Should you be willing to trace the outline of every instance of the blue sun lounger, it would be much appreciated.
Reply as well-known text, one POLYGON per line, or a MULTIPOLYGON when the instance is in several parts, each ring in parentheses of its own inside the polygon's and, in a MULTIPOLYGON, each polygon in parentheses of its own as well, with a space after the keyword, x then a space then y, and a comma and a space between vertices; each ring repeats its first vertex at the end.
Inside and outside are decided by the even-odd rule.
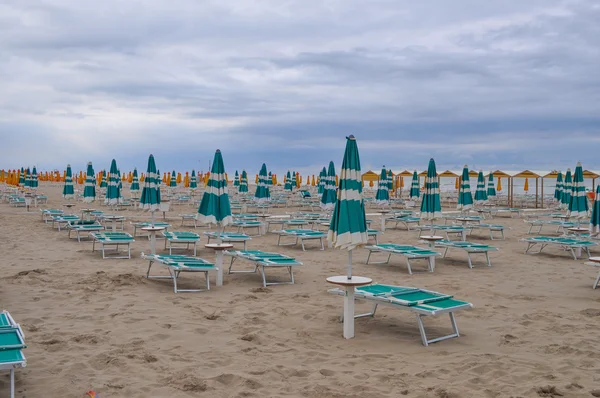
POLYGON ((200 241, 200 235, 193 232, 179 231, 174 232, 162 231, 162 234, 165 239, 165 249, 169 249, 169 254, 172 255, 172 250, 176 249, 189 250, 191 245, 195 257, 197 253, 197 245, 200 241), (185 248, 177 247, 173 247, 176 245, 185 245, 185 248))
POLYGON ((259 250, 251 251, 230 251, 224 251, 224 255, 230 256, 231 260, 228 271, 229 274, 238 273, 255 273, 259 270, 262 278, 263 288, 270 285, 289 284, 294 284, 293 266, 294 267, 302 265, 303 264, 292 257, 277 253, 265 252, 259 250), (286 268, 290 277, 290 281, 278 282, 268 282, 266 278, 266 274, 265 270, 268 268, 286 268), (235 259, 244 259, 252 262, 254 266, 254 270, 234 270, 232 269, 235 259))
MULTIPOLYGON (((238 243, 243 243, 244 249, 245 251, 247 247, 247 242, 252 239, 249 235, 241 233, 225 232, 221 232, 220 237, 222 242, 227 243, 233 244, 238 243)), ((211 231, 204 232, 204 234, 207 238, 207 244, 213 239, 217 239, 217 232, 211 231)))
POLYGON ((525 251, 526 254, 536 254, 541 253, 544 248, 548 246, 557 246, 565 251, 569 251, 576 261, 584 250, 590 258, 590 247, 598 245, 597 242, 579 239, 564 237, 535 236, 521 239, 522 242, 526 242, 528 245, 525 251), (540 249, 536 252, 531 252, 532 247, 539 245, 540 249))
POLYGON ((68 234, 68 238, 71 239, 71 232, 75 232, 77 241, 81 243, 81 233, 99 232, 104 230, 104 227, 96 221, 88 220, 81 220, 77 221, 71 221, 67 223, 68 234))
POLYGON ((60 209, 40 209, 40 211, 42 215, 42 221, 46 223, 52 221, 52 217, 55 216, 59 216, 64 214, 64 211, 60 209))
POLYGON ((80 220, 80 216, 70 214, 64 215, 65 214, 61 215, 52 216, 52 228, 57 228, 59 232, 61 229, 61 227, 65 227, 67 226, 69 222, 76 221, 80 220))
POLYGON ((22 351, 23 349, 27 348, 24 341, 24 335, 21 328, 14 320, 8 311, 4 310, 0 313, 0 370, 10 370, 10 397, 14 398, 15 390, 15 381, 14 372, 16 368, 21 368, 26 367, 26 359, 22 351))
POLYGON ((495 224, 481 223, 479 224, 469 224, 468 226, 471 230, 471 235, 474 229, 475 230, 479 229, 483 230, 487 230, 489 231, 489 235, 491 240, 494 240, 494 232, 499 233, 502 240, 506 239, 505 238, 504 231, 507 227, 501 225, 495 224))
MULTIPOLYGON (((457 311, 474 308, 471 303, 454 299, 453 296, 423 289, 407 287, 379 284, 375 284, 355 288, 355 300, 364 300, 373 304, 373 309, 369 312, 361 314, 355 315, 355 318, 370 317, 374 317, 378 306, 380 305, 409 311, 415 313, 422 342, 424 346, 437 342, 458 337, 460 336, 454 313, 457 311), (451 323, 452 333, 447 335, 431 339, 427 337, 423 320, 424 317, 442 315, 448 313, 451 323)), ((345 295, 345 289, 336 288, 328 291, 330 293, 342 296, 345 295)))
POLYGON ((435 246, 444 248, 443 258, 445 258, 447 254, 449 249, 459 249, 464 251, 467 253, 468 261, 469 268, 473 269, 473 265, 471 255, 474 254, 480 253, 485 255, 488 267, 491 267, 491 263, 489 255, 489 251, 498 251, 497 247, 477 243, 462 241, 456 241, 442 240, 435 243, 435 246))
POLYGON ((419 226, 420 220, 420 218, 418 217, 409 216, 405 215, 402 215, 398 216, 393 216, 385 219, 386 224, 389 223, 395 223, 394 227, 392 228, 397 228, 399 224, 403 224, 409 232, 410 230, 411 232, 411 225, 415 224, 419 226))
POLYGON ((272 231, 278 235, 278 246, 288 246, 297 245, 299 241, 302 247, 302 251, 306 251, 305 246, 305 240, 320 240, 321 249, 319 250, 324 250, 324 246, 323 239, 328 236, 324 232, 306 229, 284 229, 277 231, 272 231), (295 238, 295 242, 291 243, 281 243, 282 236, 295 238))
POLYGON ((100 244, 101 248, 103 259, 109 258, 124 259, 131 259, 131 243, 135 242, 135 241, 132 235, 126 232, 93 232, 89 234, 93 240, 92 252, 94 252, 96 244, 100 244), (127 255, 120 255, 119 246, 127 246, 127 255), (106 255, 106 246, 114 246, 114 250, 109 251, 110 255, 106 255))
POLYGON ((364 247, 370 251, 366 260, 366 264, 388 264, 392 255, 399 255, 405 257, 407 264, 408 273, 413 275, 411 260, 416 260, 423 259, 428 261, 428 272, 434 272, 435 268, 435 258, 441 254, 433 250, 410 245, 404 245, 384 243, 385 244, 378 244, 364 247), (387 260, 379 262, 370 262, 371 255, 375 252, 383 252, 388 254, 387 260))
POLYGON ((149 264, 146 275, 147 279, 173 279, 173 285, 174 293, 185 292, 201 292, 206 290, 210 290, 210 285, 208 273, 210 271, 216 271, 217 269, 215 265, 203 259, 195 257, 179 255, 146 255, 142 253, 141 257, 144 259, 149 260, 149 264), (206 289, 178 289, 177 281, 181 272, 196 272, 203 273, 206 281, 206 289), (169 276, 155 275, 150 275, 151 268, 154 262, 166 266, 169 272, 169 276))

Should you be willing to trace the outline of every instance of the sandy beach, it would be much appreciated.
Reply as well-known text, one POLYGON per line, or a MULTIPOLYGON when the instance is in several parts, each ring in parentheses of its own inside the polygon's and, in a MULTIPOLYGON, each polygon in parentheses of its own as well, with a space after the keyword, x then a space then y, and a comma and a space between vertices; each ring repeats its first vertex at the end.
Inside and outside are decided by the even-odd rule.
MULTIPOLYGON (((473 303, 474 309, 456 313, 461 337, 423 347, 413 313, 381 307, 375 317, 356 320, 356 338, 345 341, 339 319, 343 298, 326 293, 331 287, 324 279, 345 273, 346 253, 331 249, 321 251, 310 241, 304 253, 299 246, 277 246, 277 236, 272 234, 252 239, 248 248, 291 254, 305 264, 295 272, 296 284, 262 288, 259 274, 226 275, 223 287, 212 286, 210 292, 173 294, 171 281, 144 279, 148 263, 139 256, 150 249, 147 238, 136 238, 131 260, 103 260, 98 252, 92 253, 90 241, 78 243, 42 222, 39 209, 29 211, 0 204, 1 242, 0 295, 3 305, 22 326, 26 335, 28 367, 16 371, 17 397, 41 397, 82 398, 89 389, 97 392, 101 398, 172 397, 441 397, 600 397, 600 291, 590 288, 599 270, 572 259, 568 253, 553 248, 541 255, 524 255, 525 244, 518 240, 527 233, 527 225, 520 218, 497 217, 493 222, 510 227, 505 240, 491 240, 481 231, 468 240, 493 244, 501 250, 491 254, 493 267, 487 267, 477 255, 474 270, 467 267, 466 254, 455 250, 445 259, 438 259, 435 272, 408 275, 404 259, 394 256, 389 265, 364 265, 368 250, 360 249, 354 253, 354 274, 371 277, 374 282, 431 289, 473 303)), ((418 244, 417 232, 388 228, 379 242, 418 244)), ((195 212, 197 208, 184 205, 170 208, 172 231, 194 230, 180 225, 179 213, 195 212)), ((432 336, 450 332, 447 316, 424 320, 432 336)), ((50 198, 47 208, 61 208, 60 187, 40 186, 50 198)), ((137 209, 118 212, 128 218, 126 229, 132 231, 129 221, 150 218, 137 209)), ((199 275, 183 275, 179 281, 184 287, 202 280, 199 275)), ((6 372, 1 375, 0 396, 8 394, 8 376, 6 372)), ((202 246, 197 255, 211 261, 215 254, 202 246)), ((369 308, 367 304, 357 304, 357 312, 369 308)), ((291 209, 274 209, 274 215, 291 209)), ((78 201, 76 209, 87 207, 78 201)), ((106 209, 96 202, 92 207, 106 209)))

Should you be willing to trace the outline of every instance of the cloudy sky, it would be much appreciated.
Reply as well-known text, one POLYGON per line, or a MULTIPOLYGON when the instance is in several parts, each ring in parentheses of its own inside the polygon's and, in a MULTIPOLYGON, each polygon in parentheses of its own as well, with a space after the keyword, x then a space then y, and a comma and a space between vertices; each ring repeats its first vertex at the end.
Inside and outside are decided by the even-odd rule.
POLYGON ((148 154, 154 153, 159 169, 206 169, 215 149, 222 149, 227 170, 246 168, 253 174, 263 161, 278 174, 289 168, 312 173, 331 160, 340 165, 346 136, 353 133, 358 139, 363 168, 424 169, 432 156, 441 168, 458 168, 467 162, 472 168, 544 169, 573 167, 579 159, 587 169, 600 169, 600 3, 595 0, 422 0, 217 0, 100 0, 3 0, 0 9, 0 168, 36 165, 42 169, 61 168, 69 161, 78 170, 90 159, 97 169, 107 167, 114 156, 122 169, 145 168, 148 154))

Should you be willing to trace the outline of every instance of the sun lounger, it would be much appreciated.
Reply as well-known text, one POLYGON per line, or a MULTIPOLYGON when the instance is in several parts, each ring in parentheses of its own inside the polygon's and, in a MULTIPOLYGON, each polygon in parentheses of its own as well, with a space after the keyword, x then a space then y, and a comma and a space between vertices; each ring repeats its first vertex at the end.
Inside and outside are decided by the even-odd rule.
POLYGON ((261 234, 261 230, 263 223, 260 221, 256 221, 244 219, 245 220, 234 220, 232 224, 231 223, 232 227, 238 228, 237 229, 237 233, 241 233, 247 229, 249 229, 256 228, 257 232, 255 236, 260 236, 261 234))
POLYGON ((96 242, 101 246, 101 248, 103 259, 110 258, 116 258, 120 259, 124 258, 129 259, 131 258, 131 243, 135 242, 135 241, 132 235, 126 232, 93 232, 89 234, 93 240, 93 246, 92 250, 94 253, 96 242), (127 246, 127 255, 120 255, 119 246, 127 246), (115 246, 114 250, 109 251, 112 255, 106 256, 106 246, 115 246))
POLYGON ((61 227, 65 227, 67 226, 69 222, 76 221, 80 220, 79 216, 70 214, 64 215, 65 214, 62 215, 52 216, 52 228, 57 228, 59 232, 61 229, 61 227))
MULTIPOLYGON (((146 236, 150 239, 150 234, 144 235, 139 235, 137 234, 137 230, 145 227, 149 227, 152 226, 152 222, 134 222, 136 223, 131 223, 134 228, 134 231, 133 236, 135 237, 142 236, 146 236)), ((172 226, 169 223, 165 222, 154 222, 154 226, 157 227, 162 227, 166 230, 172 226)))
POLYGON ((181 231, 174 232, 162 231, 162 234, 165 238, 165 249, 169 248, 169 254, 172 255, 172 250, 175 249, 174 245, 185 245, 185 248, 182 250, 189 250, 191 244, 193 248, 194 256, 196 256, 197 250, 197 245, 200 241, 200 235, 193 232, 179 232, 181 231))
POLYGON ((52 221, 52 217, 55 216, 60 216, 64 214, 64 211, 59 209, 40 209, 42 216, 42 221, 46 223, 52 221))
POLYGON ((364 247, 370 251, 366 260, 366 264, 389 264, 390 259, 393 254, 402 256, 406 258, 408 273, 413 275, 411 260, 416 260, 423 259, 428 261, 428 272, 434 272, 435 268, 435 258, 441 254, 432 250, 410 245, 388 244, 378 244, 364 247), (383 252, 388 254, 388 257, 386 261, 378 262, 370 262, 370 258, 373 252, 383 252))
POLYGON ((197 214, 179 214, 179 215, 182 219, 181 226, 186 226, 187 224, 185 223, 191 221, 192 225, 189 225, 195 227, 193 228, 197 228, 197 214))
POLYGON ((386 218, 385 222, 388 223, 395 223, 394 228, 398 228, 398 224, 403 224, 409 232, 410 230, 411 232, 411 225, 414 224, 419 225, 420 221, 420 217, 404 216, 394 216, 389 218, 386 218))
POLYGON ((565 228, 577 227, 580 223, 558 220, 544 220, 537 219, 533 220, 524 220, 525 223, 529 224, 529 229, 527 234, 533 234, 531 233, 537 234, 541 233, 544 226, 557 226, 556 233, 560 233, 563 232, 565 228))
POLYGON ((468 259, 469 268, 473 268, 471 254, 481 253, 485 255, 488 267, 491 267, 491 263, 489 255, 489 251, 498 251, 497 247, 477 243, 461 241, 459 242, 446 240, 442 240, 435 243, 435 246, 444 248, 443 258, 445 258, 449 249, 459 249, 463 250, 467 253, 468 259))
POLYGON ((11 197, 9 201, 10 206, 15 207, 26 207, 26 202, 24 197, 14 196, 16 197, 11 197))
POLYGON ((478 229, 485 230, 487 229, 489 231, 489 235, 491 240, 494 240, 494 232, 499 233, 502 240, 506 239, 505 238, 504 231, 507 227, 501 225, 484 223, 479 223, 481 224, 472 224, 468 225, 472 233, 473 231, 478 229))
POLYGON ((536 254, 541 253, 544 248, 548 246, 556 246, 570 252, 576 261, 581 255, 581 251, 585 251, 590 258, 590 247, 598 245, 598 243, 592 241, 572 238, 562 237, 536 236, 535 237, 530 237, 521 239, 522 242, 526 242, 528 245, 525 251, 526 254, 536 254), (540 248, 537 252, 531 252, 531 249, 539 244, 540 248))
POLYGON ((435 236, 436 231, 439 231, 445 234, 447 240, 451 240, 449 235, 456 235, 460 240, 465 241, 466 239, 467 232, 469 228, 461 225, 444 225, 434 224, 432 225, 419 225, 415 228, 419 231, 419 239, 424 232, 435 236))
MULTIPOLYGON (((227 243, 235 244, 236 243, 243 243, 244 247, 245 251, 247 247, 247 241, 251 240, 250 236, 246 234, 237 233, 229 232, 222 232, 220 235, 222 242, 227 243)), ((207 236, 208 242, 206 243, 210 243, 211 239, 217 239, 217 232, 209 231, 203 233, 207 236)))
POLYGON ((280 226, 279 230, 288 228, 301 227, 309 225, 309 221, 304 219, 296 219, 274 218, 266 219, 267 228, 267 232, 273 232, 269 229, 273 223, 280 226))
POLYGON ((24 341, 24 335, 20 326, 14 321, 9 312, 4 310, 0 314, 0 370, 10 370, 10 397, 14 398, 15 384, 14 372, 16 368, 21 368, 26 367, 26 359, 22 351, 23 349, 27 348, 24 341))
POLYGON ((256 251, 225 251, 223 255, 231 256, 231 260, 228 271, 229 274, 238 273, 255 273, 259 270, 262 278, 263 286, 264 287, 271 285, 288 284, 294 284, 293 267, 302 265, 303 264, 292 257, 277 253, 263 252, 258 250, 256 251), (265 270, 272 268, 286 268, 290 277, 290 281, 280 282, 268 282, 266 278, 266 274, 265 270), (244 259, 253 263, 254 269, 252 270, 234 270, 232 269, 235 259, 244 259))
POLYGON ((210 285, 208 273, 210 271, 216 271, 217 269, 215 265, 201 258, 178 255, 146 255, 142 253, 142 258, 150 261, 149 264, 146 276, 147 279, 172 279, 174 291, 175 293, 184 292, 199 292, 207 290, 210 290, 210 285), (204 274, 206 282, 206 289, 179 289, 177 285, 177 281, 181 272, 199 272, 204 274), (169 272, 169 276, 150 275, 151 268, 154 262, 166 266, 169 272))
POLYGON ((81 233, 89 234, 91 232, 96 232, 103 231, 104 227, 96 221, 88 220, 80 220, 76 221, 72 221, 67 224, 68 234, 68 238, 71 239, 71 233, 73 230, 76 234, 76 238, 78 242, 81 242, 81 233))
POLYGON ((273 232, 279 235, 278 238, 278 246, 286 246, 297 245, 300 241, 303 251, 305 251, 305 240, 319 240, 321 245, 321 250, 325 250, 324 249, 323 239, 328 236, 324 232, 312 230, 304 229, 283 229, 285 230, 273 231, 273 232), (295 238, 295 242, 291 243, 281 243, 281 237, 291 237, 295 238))
MULTIPOLYGON (((374 284, 355 288, 355 300, 364 300, 373 304, 373 310, 367 313, 355 315, 355 318, 370 317, 374 316, 379 305, 388 306, 399 309, 403 309, 415 313, 422 342, 424 346, 437 342, 453 338, 460 336, 455 317, 454 312, 461 310, 474 308, 472 304, 467 302, 454 299, 453 296, 423 289, 379 284, 374 284), (452 329, 452 333, 447 335, 431 339, 427 337, 422 317, 442 315, 443 314, 449 314, 452 329)), ((329 293, 344 296, 345 290, 338 288, 329 290, 329 293)))
POLYGON ((381 233, 380 231, 373 229, 368 229, 367 231, 367 235, 369 239, 373 239, 375 242, 375 244, 378 244, 378 238, 381 233))
MULTIPOLYGON (((591 265, 596 267, 600 267, 600 257, 590 257, 588 262, 584 263, 587 265, 591 265)), ((592 287, 595 289, 600 285, 600 271, 592 287)))

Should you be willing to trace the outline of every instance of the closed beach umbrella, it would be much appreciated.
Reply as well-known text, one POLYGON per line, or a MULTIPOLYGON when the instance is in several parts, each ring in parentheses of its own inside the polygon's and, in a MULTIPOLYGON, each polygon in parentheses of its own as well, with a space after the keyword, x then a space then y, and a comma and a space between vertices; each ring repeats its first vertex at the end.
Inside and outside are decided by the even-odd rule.
POLYGON ((71 166, 67 164, 67 167, 64 186, 63 187, 63 197, 66 199, 70 199, 74 197, 74 191, 71 166))
POLYGON ((561 199, 561 203, 560 207, 563 209, 568 209, 571 201, 572 189, 572 176, 571 169, 569 168, 566 173, 564 181, 562 198, 561 199))
POLYGON ((497 187, 497 191, 499 192, 502 191, 502 187, 501 178, 500 176, 498 179, 497 187))
POLYGON ((273 184, 273 179, 272 172, 269 172, 268 175, 267 180, 267 184, 268 186, 272 186, 273 184))
POLYGON ((148 160, 148 164, 146 173, 139 202, 139 208, 152 212, 152 226, 154 226, 154 212, 159 210, 161 199, 160 190, 159 188, 160 174, 156 167, 155 160, 151 153, 148 160))
POLYGON ((263 162, 259 175, 259 179, 255 193, 254 198, 255 201, 261 203, 265 202, 270 201, 270 192, 268 182, 267 183, 268 175, 266 166, 263 162))
POLYGON ((171 175, 169 187, 173 188, 177 187, 177 184, 176 173, 174 169, 171 175))
POLYGON ((219 236, 220 234, 220 228, 232 223, 231 211, 223 160, 221 151, 217 150, 213 160, 210 177, 208 181, 207 186, 198 209, 198 220, 203 223, 219 224, 219 236))
POLYGON ((528 178, 525 178, 524 188, 523 188, 525 192, 528 192, 529 190, 529 182, 528 178))
POLYGON ((324 191, 321 197, 320 207, 325 210, 331 210, 335 207, 336 201, 336 193, 335 176, 336 176, 334 163, 330 160, 327 176, 326 184, 324 188, 324 191))
POLYGON ((589 206, 586 194, 585 189, 582 166, 579 162, 576 167, 575 172, 573 177, 572 194, 570 201, 568 210, 568 214, 570 217, 577 218, 588 217, 589 206))
POLYGON ((237 170, 235 172, 234 182, 234 186, 237 187, 239 187, 240 183, 239 178, 239 174, 237 170))
POLYGON ((244 169, 241 174, 240 185, 238 191, 240 193, 247 193, 248 191, 248 178, 247 173, 244 169))
POLYGON ((37 171, 36 166, 33 166, 31 180, 31 186, 29 186, 33 189, 37 189, 38 187, 38 175, 37 171))
POLYGON ((324 166, 319 175, 319 181, 317 194, 321 194, 323 193, 326 182, 327 172, 325 168, 324 166))
POLYGON ((494 182, 494 177, 493 173, 490 172, 488 180, 487 189, 487 193, 488 199, 492 199, 492 198, 496 197, 496 190, 494 182))
POLYGON ((592 235, 596 235, 600 233, 600 185, 598 185, 595 196, 590 223, 590 232, 592 235))
POLYGON ((106 170, 103 170, 102 173, 102 179, 100 184, 100 188, 107 188, 108 186, 107 179, 107 175, 106 170))
POLYGON ((482 205, 488 202, 488 197, 486 188, 485 179, 482 171, 480 171, 478 175, 477 186, 475 196, 475 204, 480 205, 482 205))
POLYGON ((389 204, 389 187, 387 179, 387 172, 384 167, 381 172, 377 190, 375 198, 375 204, 380 205, 385 205, 389 204))
POLYGON ((23 167, 22 167, 20 171, 19 178, 19 184, 17 185, 24 186, 25 186, 26 181, 25 176, 25 171, 23 167))
POLYGON ((192 175, 191 173, 190 181, 189 185, 190 189, 197 189, 197 179, 195 171, 196 170, 192 170, 192 175))
POLYGON ((422 199, 420 211, 420 217, 430 221, 442 216, 441 210, 440 193, 436 167, 433 157, 429 162, 427 173, 425 180, 425 187, 422 199))
POLYGON ((554 199, 558 202, 556 203, 561 203, 562 196, 563 192, 563 177, 562 172, 559 171, 557 176, 556 187, 555 185, 554 199))
POLYGON ((284 190, 292 191, 293 189, 293 184, 291 174, 291 173, 288 169, 286 176, 284 188, 284 190))
POLYGON ((140 191, 140 188, 138 175, 137 168, 134 168, 130 190, 132 192, 136 192, 136 193, 140 191))
POLYGON ((122 202, 120 190, 119 186, 121 182, 120 177, 119 171, 117 167, 116 160, 112 159, 108 177, 108 185, 105 200, 105 204, 112 205, 116 205, 122 202))
POLYGON ((461 182, 458 195, 458 203, 457 208, 462 211, 468 210, 472 207, 473 203, 473 199, 470 187, 470 183, 468 166, 466 164, 463 169, 461 182))
POLYGON ((26 170, 25 177, 25 187, 30 188, 32 183, 31 172, 29 168, 29 166, 26 170))
POLYGON ((83 198, 84 203, 90 203, 94 201, 96 196, 95 181, 95 174, 91 162, 88 162, 87 166, 85 183, 84 187, 83 198))
POLYGON ((417 171, 415 170, 412 177, 411 187, 409 195, 409 198, 414 201, 418 200, 420 196, 420 188, 419 177, 417 171))

